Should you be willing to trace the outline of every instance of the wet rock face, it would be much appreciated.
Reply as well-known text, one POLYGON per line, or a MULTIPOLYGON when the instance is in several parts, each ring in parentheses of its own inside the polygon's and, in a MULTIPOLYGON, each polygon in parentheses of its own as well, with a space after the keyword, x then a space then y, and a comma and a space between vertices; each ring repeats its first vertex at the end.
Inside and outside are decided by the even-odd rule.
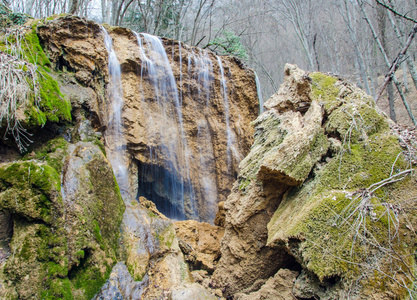
MULTIPOLYGON (((149 50, 153 42, 141 35, 142 51, 138 43, 138 36, 129 30, 116 28, 109 31, 117 57, 121 65, 124 102, 122 117, 128 151, 131 161, 131 186, 134 193, 159 202, 158 207, 163 213, 181 218, 191 218, 213 222, 219 201, 225 200, 236 177, 239 162, 248 152, 252 141, 253 129, 248 124, 256 118, 258 110, 256 86, 253 72, 244 68, 231 58, 226 57, 218 58, 212 53, 189 47, 172 40, 163 39, 162 43, 166 53, 165 59, 155 49, 149 50), (164 60, 168 61, 169 71, 164 60)), ((103 110, 110 109, 105 100, 106 86, 108 80, 107 57, 100 28, 96 24, 73 17, 64 17, 38 27, 38 34, 56 66, 74 72, 78 82, 94 89, 97 94, 97 105, 89 105, 100 109, 97 113, 102 125, 107 124, 109 113, 103 110)), ((112 137, 105 137, 109 142, 112 137)))
POLYGON ((407 246, 415 237, 415 233, 408 224, 416 225, 415 203, 408 203, 405 210, 396 210, 405 200, 416 196, 415 175, 411 170, 415 168, 413 143, 405 144, 401 130, 396 125, 394 134, 387 119, 376 111, 372 98, 352 84, 320 73, 306 74, 293 65, 287 65, 285 69, 286 76, 280 91, 264 104, 267 110, 252 123, 255 127, 254 143, 249 154, 240 164, 240 172, 231 194, 225 203, 225 233, 221 246, 221 258, 213 276, 213 283, 238 299, 278 298, 273 287, 285 294, 301 298, 342 299, 347 297, 381 299, 401 297, 407 293, 402 283, 413 277, 405 268, 415 265, 414 259, 409 259, 415 248, 407 246), (396 221, 390 221, 390 214, 395 215, 396 221), (393 226, 397 239, 392 240, 393 226), (392 246, 396 253, 385 251, 392 246), (402 261, 398 262, 395 253, 400 255, 402 261), (390 273, 391 278, 380 275, 390 273))

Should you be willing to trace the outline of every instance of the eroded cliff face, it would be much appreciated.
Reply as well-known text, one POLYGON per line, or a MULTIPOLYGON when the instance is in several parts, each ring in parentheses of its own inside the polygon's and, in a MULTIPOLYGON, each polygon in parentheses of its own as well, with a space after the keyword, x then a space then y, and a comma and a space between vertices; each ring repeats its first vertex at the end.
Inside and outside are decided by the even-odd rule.
MULTIPOLYGON (((254 74, 232 58, 218 57, 211 53, 186 46, 176 41, 165 39, 161 40, 166 52, 166 58, 155 48, 153 40, 123 28, 108 28, 121 69, 124 104, 122 114, 130 174, 132 194, 148 197, 153 200, 163 212, 174 217, 191 218, 212 222, 217 210, 217 203, 225 199, 236 176, 238 163, 247 154, 252 141, 253 129, 248 124, 257 117, 258 107, 254 74), (169 67, 163 59, 168 59, 169 67)), ((72 17, 63 17, 38 27, 38 35, 56 67, 74 72, 76 80, 96 92, 96 101, 88 104, 102 126, 108 123, 112 108, 104 97, 108 81, 107 52, 104 46, 102 29, 95 23, 72 17)), ((111 137, 107 135, 106 140, 109 145, 115 144, 111 137)))
POLYGON ((406 143, 403 137, 409 135, 376 111, 372 98, 350 83, 319 73, 308 74, 293 65, 286 65, 284 82, 277 94, 271 97, 265 105, 266 111, 252 123, 255 128, 255 141, 248 156, 240 164, 240 171, 231 194, 225 203, 225 233, 221 247, 221 258, 213 276, 213 284, 223 288, 226 296, 234 295, 237 299, 285 298, 285 294, 302 299, 385 299, 406 296, 408 287, 413 289, 413 274, 416 226, 415 202, 409 202, 417 196, 415 172, 415 156, 416 142, 411 139, 406 143), (278 289, 282 295, 275 294, 278 289))

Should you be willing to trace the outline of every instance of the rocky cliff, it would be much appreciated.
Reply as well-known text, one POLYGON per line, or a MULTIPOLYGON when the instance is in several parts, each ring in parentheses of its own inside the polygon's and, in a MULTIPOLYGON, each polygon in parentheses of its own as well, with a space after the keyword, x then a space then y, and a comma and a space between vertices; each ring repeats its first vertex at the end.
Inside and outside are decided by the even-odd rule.
MULTIPOLYGON (((257 116, 258 108, 254 73, 232 57, 218 57, 212 53, 189 47, 176 41, 138 34, 122 28, 104 28, 93 22, 70 16, 56 16, 43 20, 31 20, 24 26, 3 29, 0 44, 1 73, 12 72, 2 84, 7 93, 2 94, 2 134, 13 139, 1 140, 0 197, 1 245, 0 298, 11 299, 106 299, 114 296, 150 299, 172 297, 179 300, 183 294, 213 297, 203 286, 195 283, 185 258, 182 251, 187 243, 177 238, 174 224, 159 212, 157 208, 174 218, 191 218, 213 222, 219 200, 225 200, 236 177, 238 161, 249 151, 253 130, 248 123, 257 116), (128 166, 128 185, 121 184, 113 153, 123 150, 123 165, 128 166), (114 103, 115 97, 122 97, 121 132, 115 132, 115 118, 118 108, 114 103), (153 202, 141 197, 148 196, 153 202)), ((218 259, 220 237, 215 237, 217 247, 194 251, 196 269, 206 268, 213 272, 213 261, 218 259)), ((209 229, 218 227, 206 224, 209 229)))
MULTIPOLYGON (((238 163, 247 153, 252 141, 253 130, 248 124, 257 117, 258 105, 254 74, 232 58, 225 57, 219 58, 212 53, 189 47, 176 41, 162 39, 164 49, 160 50, 152 39, 122 28, 108 28, 121 69, 121 77, 124 102, 122 115, 130 175, 132 195, 151 196, 163 212, 173 217, 192 218, 213 223, 218 201, 225 200, 236 177, 238 163)), ((103 30, 99 25, 78 18, 66 17, 45 23, 37 29, 40 40, 54 65, 59 69, 73 73, 77 83, 70 88, 76 89, 77 84, 95 93, 88 103, 90 110, 97 116, 98 126, 108 126, 111 107, 104 92, 108 83, 107 52, 104 45, 103 30)), ((111 136, 106 135, 107 144, 114 143, 111 136)))

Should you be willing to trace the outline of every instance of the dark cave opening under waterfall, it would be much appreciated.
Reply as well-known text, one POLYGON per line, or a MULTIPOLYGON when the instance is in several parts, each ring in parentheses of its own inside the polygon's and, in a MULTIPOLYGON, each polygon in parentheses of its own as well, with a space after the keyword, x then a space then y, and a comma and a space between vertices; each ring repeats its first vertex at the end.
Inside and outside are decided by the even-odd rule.
POLYGON ((181 176, 161 166, 138 162, 138 191, 137 198, 144 197, 154 203, 159 211, 169 218, 176 220, 196 219, 197 217, 193 203, 194 194, 192 186, 188 183, 180 180, 181 176))

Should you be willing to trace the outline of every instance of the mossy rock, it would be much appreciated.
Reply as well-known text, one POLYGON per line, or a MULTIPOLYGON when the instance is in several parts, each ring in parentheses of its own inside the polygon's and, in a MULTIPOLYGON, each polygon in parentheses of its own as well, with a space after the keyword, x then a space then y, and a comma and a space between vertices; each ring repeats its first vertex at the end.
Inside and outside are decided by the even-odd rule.
POLYGON ((58 217, 62 211, 62 201, 60 193, 60 176, 55 169, 46 164, 35 161, 29 161, 27 162, 18 162, 9 164, 0 168, 0 209, 10 211, 15 214, 17 214, 30 220, 40 220, 51 225, 53 217, 58 217))
MULTIPOLYGON (((26 30, 21 38, 21 47, 18 53, 10 47, 6 45, 5 36, 0 43, 0 51, 6 52, 17 58, 34 65, 36 69, 34 78, 27 76, 27 82, 28 88, 32 91, 27 99, 22 99, 19 108, 25 114, 18 114, 20 124, 27 129, 32 129, 36 127, 43 127, 48 122, 62 123, 71 121, 71 105, 69 101, 61 92, 57 81, 54 74, 50 69, 51 63, 40 44, 38 36, 36 32, 39 20, 30 22, 30 28, 26 30), (33 79, 37 80, 34 83, 33 79)), ((16 43, 16 36, 10 34, 7 38, 7 44, 11 44, 16 43)))
POLYGON ((99 147, 91 143, 68 144, 63 138, 57 138, 25 157, 26 161, 22 161, 2 166, 0 170, 0 208, 12 213, 14 217, 14 232, 11 243, 11 248, 14 254, 7 262, 3 272, 0 276, 1 281, 12 283, 10 291, 3 292, 0 287, 0 296, 7 294, 17 294, 19 299, 90 299, 97 293, 108 277, 112 267, 116 260, 118 233, 124 210, 124 205, 111 167, 99 147), (71 180, 61 185, 61 173, 64 180, 71 180), (70 173, 75 174, 73 179, 68 177, 70 173), (68 183, 73 188, 68 191, 68 183))
POLYGON ((37 23, 35 22, 30 30, 26 33, 24 46, 22 47, 23 55, 29 62, 38 66, 38 71, 40 100, 39 103, 32 102, 26 110, 27 122, 29 126, 39 126, 44 125, 48 121, 52 122, 71 121, 71 105, 69 101, 61 92, 57 81, 53 77, 50 69, 51 63, 49 59, 46 55, 41 46, 39 40, 36 30, 37 23))
POLYGON ((365 93, 351 85, 346 84, 334 78, 316 72, 312 76, 312 93, 317 101, 322 100, 325 114, 329 113, 323 126, 328 136, 340 139, 341 146, 338 153, 329 155, 327 159, 316 166, 312 175, 301 186, 290 189, 284 196, 282 201, 268 225, 268 246, 285 246, 307 271, 317 276, 321 282, 328 280, 341 280, 347 286, 353 283, 362 287, 357 290, 364 295, 376 294, 405 296, 404 284, 411 284, 409 270, 415 263, 413 254, 416 248, 411 231, 404 225, 406 218, 414 227, 417 223, 414 203, 410 204, 406 200, 417 197, 416 178, 409 170, 410 165, 404 156, 397 137, 390 133, 388 120, 376 111, 373 103, 365 93), (402 211, 398 208, 406 202, 411 210, 402 211), (404 171, 404 175, 391 177, 404 171))

